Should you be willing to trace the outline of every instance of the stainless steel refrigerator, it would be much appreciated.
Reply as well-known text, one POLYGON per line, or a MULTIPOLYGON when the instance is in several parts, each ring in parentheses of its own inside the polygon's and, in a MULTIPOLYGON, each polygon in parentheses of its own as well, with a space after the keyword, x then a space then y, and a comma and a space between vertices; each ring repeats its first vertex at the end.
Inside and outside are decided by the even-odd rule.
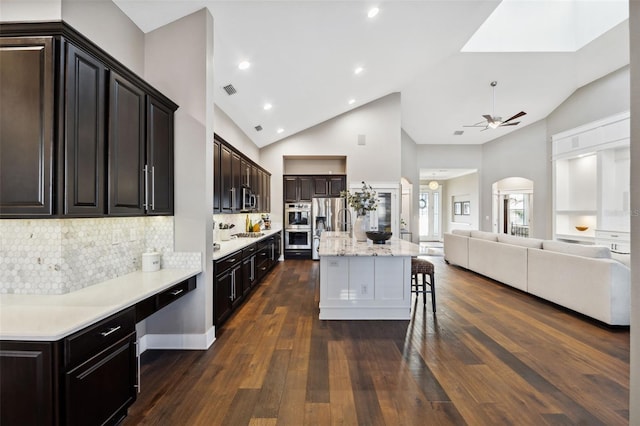
POLYGON ((318 250, 321 233, 324 231, 343 231, 347 230, 348 213, 345 212, 345 202, 344 198, 312 198, 312 233, 313 237, 312 246, 312 257, 315 261, 319 259, 318 250))

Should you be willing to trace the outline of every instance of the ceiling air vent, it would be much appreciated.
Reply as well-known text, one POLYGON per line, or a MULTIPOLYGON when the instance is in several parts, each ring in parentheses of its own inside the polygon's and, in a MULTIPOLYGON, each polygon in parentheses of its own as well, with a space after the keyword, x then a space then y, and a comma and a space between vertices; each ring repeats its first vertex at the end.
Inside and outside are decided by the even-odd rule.
POLYGON ((454 131, 453 135, 454 135, 458 136, 463 134, 465 132, 461 130, 456 130, 458 131, 454 131))
POLYGON ((232 95, 238 92, 236 91, 235 87, 231 84, 229 84, 223 87, 223 88, 228 95, 232 95))
POLYGON ((257 125, 256 127, 255 125, 255 130, 258 131, 262 131, 263 129, 261 125, 257 125))

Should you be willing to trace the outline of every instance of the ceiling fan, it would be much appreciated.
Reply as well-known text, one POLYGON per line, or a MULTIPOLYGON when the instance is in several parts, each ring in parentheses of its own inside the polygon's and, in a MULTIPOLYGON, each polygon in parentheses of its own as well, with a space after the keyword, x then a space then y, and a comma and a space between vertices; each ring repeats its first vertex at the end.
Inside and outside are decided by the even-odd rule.
POLYGON ((490 115, 486 114, 482 115, 485 119, 485 120, 472 125, 465 125, 462 127, 482 127, 482 131, 489 129, 489 128, 494 129, 505 126, 512 126, 517 125, 521 122, 517 121, 517 122, 512 121, 526 114, 526 112, 522 111, 516 114, 505 120, 502 120, 502 117, 495 116, 495 88, 497 85, 497 81, 493 81, 489 84, 492 88, 492 114, 490 115))

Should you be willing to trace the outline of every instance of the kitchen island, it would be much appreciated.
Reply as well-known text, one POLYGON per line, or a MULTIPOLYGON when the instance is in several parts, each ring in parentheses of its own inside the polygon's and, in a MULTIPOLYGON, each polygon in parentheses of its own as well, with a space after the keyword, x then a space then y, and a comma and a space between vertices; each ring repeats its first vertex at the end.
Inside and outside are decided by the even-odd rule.
POLYGON ((371 241, 358 242, 347 233, 341 232, 322 232, 319 249, 320 265, 320 320, 372 320, 377 319, 400 320, 409 320, 411 315, 411 257, 419 255, 419 245, 393 237, 384 244, 375 244, 371 241))

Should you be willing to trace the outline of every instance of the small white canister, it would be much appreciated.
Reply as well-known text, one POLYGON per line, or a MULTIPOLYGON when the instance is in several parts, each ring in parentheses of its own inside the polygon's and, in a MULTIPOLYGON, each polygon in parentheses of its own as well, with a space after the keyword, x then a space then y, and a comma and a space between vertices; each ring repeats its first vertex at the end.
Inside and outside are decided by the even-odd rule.
POLYGON ((142 254, 142 272, 152 272, 160 270, 160 253, 150 250, 147 252, 142 254))

